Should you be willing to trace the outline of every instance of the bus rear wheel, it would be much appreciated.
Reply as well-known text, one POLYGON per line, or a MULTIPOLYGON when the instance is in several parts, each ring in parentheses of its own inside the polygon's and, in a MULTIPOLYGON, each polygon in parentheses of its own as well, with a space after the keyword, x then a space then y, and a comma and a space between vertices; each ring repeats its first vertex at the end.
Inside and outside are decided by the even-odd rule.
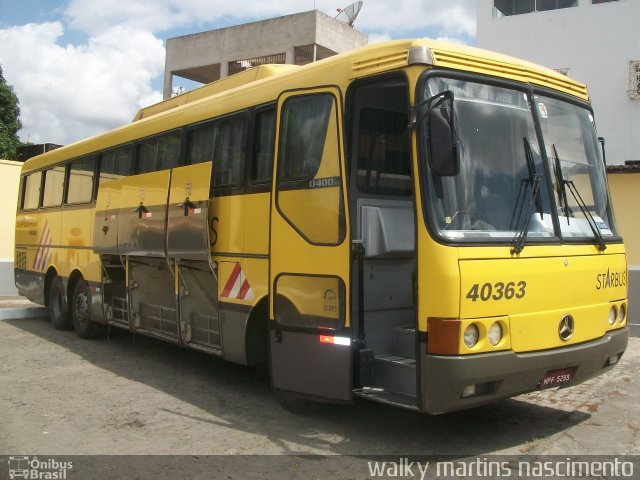
POLYGON ((71 310, 74 329, 80 338, 89 339, 98 337, 102 331, 102 326, 91 319, 91 297, 87 283, 81 278, 75 285, 71 310))
POLYGON ((72 328, 72 324, 69 313, 66 306, 64 288, 61 280, 57 275, 53 277, 49 290, 48 307, 52 325, 59 330, 68 330, 72 328))

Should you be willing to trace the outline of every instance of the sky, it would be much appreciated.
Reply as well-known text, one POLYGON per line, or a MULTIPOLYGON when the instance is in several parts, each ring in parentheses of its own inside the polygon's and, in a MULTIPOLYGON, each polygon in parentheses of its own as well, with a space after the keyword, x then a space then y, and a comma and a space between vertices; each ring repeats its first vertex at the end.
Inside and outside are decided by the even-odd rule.
MULTIPOLYGON (((346 6, 350 0, 154 0, 0 0, 0 61, 5 79, 18 96, 23 128, 18 134, 23 142, 68 144, 130 122, 138 108, 161 101, 166 38, 310 10, 315 8, 331 16, 337 15, 337 8, 346 6)), ((392 39, 422 37, 474 44, 476 27, 475 0, 364 0, 364 5, 354 27, 369 36, 370 43, 392 39)), ((181 85, 176 77, 174 87, 181 85)))

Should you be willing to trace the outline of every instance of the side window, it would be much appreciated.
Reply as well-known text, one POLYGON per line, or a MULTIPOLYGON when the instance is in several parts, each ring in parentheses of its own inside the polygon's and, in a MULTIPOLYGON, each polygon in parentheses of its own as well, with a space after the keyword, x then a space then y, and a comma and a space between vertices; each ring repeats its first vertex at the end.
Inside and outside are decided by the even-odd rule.
POLYGON ((369 108, 364 108, 360 111, 358 133, 357 186, 361 192, 376 194, 410 196, 412 192, 410 159, 410 139, 408 127, 408 117, 405 113, 369 108))
POLYGON ((274 154, 275 140, 276 108, 257 112, 255 116, 254 125, 253 152, 253 159, 250 170, 250 184, 260 184, 269 183, 271 179, 274 154))
POLYGON ((174 168, 179 166, 180 154, 180 132, 170 132, 170 133, 141 141, 138 147, 138 159, 136 167, 136 174, 146 173, 174 168))
POLYGON ((282 106, 281 116, 276 198, 277 206, 283 216, 308 242, 316 244, 335 245, 341 243, 344 238, 345 223, 341 176, 337 105, 335 97, 327 93, 289 97, 282 106))
POLYGON ((245 143, 247 123, 246 117, 244 115, 227 118, 216 122, 214 127, 213 158, 213 187, 229 187, 241 185, 244 179, 244 173, 246 153, 246 141, 245 143))
POLYGON ((81 203, 86 203, 92 201, 96 161, 95 156, 72 161, 69 165, 68 182, 66 203, 70 204, 81 203))
POLYGON ((125 146, 105 152, 101 155, 100 168, 100 175, 99 180, 100 184, 106 181, 114 180, 131 174, 132 160, 132 150, 131 146, 125 146))
POLYGON ((24 177, 23 190, 23 196, 22 209, 34 209, 38 208, 39 203, 42 172, 35 172, 24 177))
POLYGON ((210 123, 202 126, 190 131, 187 136, 186 156, 185 160, 187 165, 201 163, 211 161, 213 157, 213 148, 215 136, 215 129, 214 124, 210 123))
POLYGON ((64 187, 65 170, 65 166, 58 166, 44 171, 44 191, 42 201, 42 206, 47 207, 60 206, 62 203, 64 187))

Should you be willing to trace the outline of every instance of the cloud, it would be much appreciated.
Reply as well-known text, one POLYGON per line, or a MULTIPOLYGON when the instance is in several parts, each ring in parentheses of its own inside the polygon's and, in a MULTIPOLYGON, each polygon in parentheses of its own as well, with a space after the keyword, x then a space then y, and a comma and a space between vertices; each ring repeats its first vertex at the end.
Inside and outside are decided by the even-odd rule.
POLYGON ((449 36, 474 38, 476 29, 475 0, 395 0, 392 4, 388 2, 366 2, 356 23, 357 28, 377 32, 385 32, 396 38, 407 34, 402 32, 416 32, 436 29, 441 36, 449 36))
MULTIPOLYGON (((65 10, 65 16, 73 27, 88 32, 100 32, 116 24, 157 32, 161 32, 188 25, 199 25, 224 21, 225 25, 297 12, 316 8, 331 16, 337 15, 336 7, 345 7, 351 0, 321 0, 301 2, 297 0, 247 0, 240 2, 235 0, 106 0, 71 0, 65 10)), ((433 28, 437 28, 442 35, 475 37, 475 0, 398 0, 387 2, 366 0, 356 23, 357 29, 382 35, 403 36, 402 32, 433 28)))
MULTIPOLYGON (((66 144, 128 122, 139 107, 161 100, 161 94, 152 87, 163 73, 165 51, 160 37, 215 28, 317 8, 331 16, 337 15, 336 7, 344 7, 352 0, 270 0, 145 0, 56 0, 55 12, 61 12, 59 21, 10 27, 0 30, 0 57, 7 80, 13 85, 20 100, 23 141, 30 132, 34 142, 48 141, 66 144), (62 44, 64 33, 84 33, 78 38, 88 38, 81 44, 62 44)), ((475 0, 396 0, 392 3, 366 0, 355 27, 368 34, 372 42, 411 36, 443 37, 463 42, 472 41, 475 35, 475 0)))
POLYGON ((65 32, 61 21, 37 24, 29 24, 0 30, 0 56, 7 81, 14 86, 20 102, 23 140, 31 133, 33 142, 50 142, 66 144, 129 122, 140 106, 160 100, 160 93, 151 89, 151 80, 162 73, 164 65, 164 48, 162 42, 150 33, 132 29, 126 26, 110 27, 102 33, 92 37, 83 45, 60 45, 60 39, 65 32))

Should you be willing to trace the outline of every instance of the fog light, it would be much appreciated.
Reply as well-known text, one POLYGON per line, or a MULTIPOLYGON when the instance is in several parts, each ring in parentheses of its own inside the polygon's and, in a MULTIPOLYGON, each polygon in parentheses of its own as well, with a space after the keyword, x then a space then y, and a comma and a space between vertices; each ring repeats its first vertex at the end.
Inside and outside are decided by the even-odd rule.
POLYGON ((608 360, 608 364, 610 365, 614 365, 618 362, 619 358, 619 355, 615 354, 617 355, 610 356, 608 360))
POLYGON ((476 394, 476 386, 474 383, 473 385, 469 385, 464 388, 462 394, 462 398, 473 396, 476 394))
POLYGON ((615 322, 617 318, 618 313, 616 308, 614 304, 613 307, 612 305, 609 312, 609 316, 608 320, 610 325, 613 325, 615 322))
POLYGON ((624 321, 626 317, 626 306, 623 302, 620 306, 618 314, 618 319, 619 323, 625 322, 624 321))
POLYGON ((470 324, 466 329, 464 333, 464 342, 467 347, 470 348, 474 347, 477 343, 479 338, 479 332, 478 327, 474 324, 470 324))
POLYGON ((503 332, 502 328, 499 322, 494 322, 491 326, 488 332, 488 338, 489 342, 492 346, 496 346, 502 340, 503 332))

